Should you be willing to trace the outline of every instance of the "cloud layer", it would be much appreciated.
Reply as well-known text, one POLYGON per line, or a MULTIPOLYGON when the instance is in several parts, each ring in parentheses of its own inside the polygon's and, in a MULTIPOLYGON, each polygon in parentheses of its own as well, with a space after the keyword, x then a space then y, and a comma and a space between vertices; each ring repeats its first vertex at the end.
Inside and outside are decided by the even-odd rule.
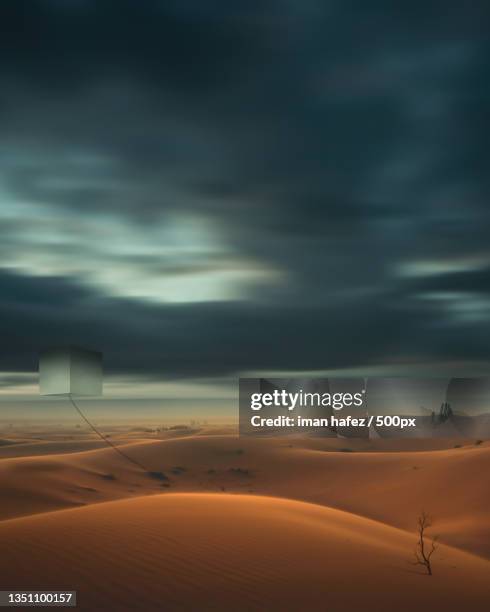
POLYGON ((487 361, 490 275, 487 145, 487 2, 413 3, 404 8, 387 2, 170 2, 6 1, 0 6, 0 134, 0 372, 33 371, 38 350, 48 345, 68 342, 95 345, 106 352, 108 368, 114 373, 176 378, 233 376, 251 370, 312 370, 398 363, 487 361))

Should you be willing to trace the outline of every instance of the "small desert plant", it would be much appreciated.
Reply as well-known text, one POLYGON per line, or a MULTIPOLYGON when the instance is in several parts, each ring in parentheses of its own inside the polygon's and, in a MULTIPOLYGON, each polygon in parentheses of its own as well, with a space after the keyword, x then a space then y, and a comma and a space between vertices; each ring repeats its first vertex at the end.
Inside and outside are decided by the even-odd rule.
POLYGON ((436 536, 430 540, 430 544, 426 540, 426 530, 432 526, 432 519, 423 510, 418 518, 418 532, 419 538, 415 550, 415 565, 420 565, 424 566, 428 575, 432 575, 431 557, 437 548, 436 544, 438 537, 436 536))
POLYGON ((168 478, 163 472, 159 471, 149 471, 147 472, 150 477, 157 480, 166 481, 168 480, 168 478))
POLYGON ((229 468, 229 471, 234 474, 244 476, 249 475, 250 473, 248 469, 246 469, 238 467, 239 468, 229 468))
POLYGON ((115 475, 111 473, 106 473, 108 474, 101 474, 101 476, 103 479, 111 481, 116 480, 116 476, 115 475))
POLYGON ((176 475, 180 475, 180 474, 185 472, 188 470, 184 467, 180 466, 176 466, 171 469, 172 473, 176 475))
POLYGON ((481 445, 483 442, 484 441, 479 439, 475 441, 475 445, 481 445))

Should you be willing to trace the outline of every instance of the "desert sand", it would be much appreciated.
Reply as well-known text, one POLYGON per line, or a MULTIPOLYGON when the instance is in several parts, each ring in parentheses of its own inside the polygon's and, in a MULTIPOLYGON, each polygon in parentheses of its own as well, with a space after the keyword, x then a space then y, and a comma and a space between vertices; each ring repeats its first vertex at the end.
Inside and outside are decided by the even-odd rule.
POLYGON ((206 431, 166 439, 118 438, 122 450, 149 468, 141 471, 109 448, 93 447, 94 440, 18 442, 16 454, 24 450, 25 456, 9 456, 9 444, 0 447, 0 537, 9 552, 0 563, 3 588, 61 588, 78 590, 81 609, 135 609, 135 601, 150 609, 249 609, 374 610, 460 610, 462 606, 485 606, 490 592, 490 491, 487 474, 490 463, 490 442, 406 440, 398 451, 394 440, 349 440, 310 438, 238 438, 235 434, 206 431), (428 535, 438 535, 441 541, 433 558, 434 574, 431 578, 412 564, 417 516, 423 508, 435 521, 428 535))
POLYGON ((8 552, 8 563, 2 569, 2 581, 18 588, 78 588, 79 609, 166 609, 305 610, 355 610, 371 601, 378 611, 455 610, 467 607, 482 609, 488 601, 489 561, 445 546, 441 547, 436 571, 432 577, 420 574, 420 570, 407 564, 407 554, 414 539, 403 531, 348 513, 315 505, 269 497, 205 494, 162 494, 152 497, 112 502, 6 521, 0 523, 0 537, 8 552))

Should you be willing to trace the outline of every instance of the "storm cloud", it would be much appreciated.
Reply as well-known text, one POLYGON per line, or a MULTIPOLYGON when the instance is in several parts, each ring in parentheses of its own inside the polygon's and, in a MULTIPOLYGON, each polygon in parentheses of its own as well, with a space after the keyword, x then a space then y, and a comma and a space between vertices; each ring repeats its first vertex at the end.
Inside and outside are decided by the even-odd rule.
POLYGON ((104 351, 109 372, 152 378, 230 377, 249 371, 306 371, 390 364, 488 362, 489 277, 490 269, 487 148, 488 118, 487 60, 490 52, 486 27, 490 13, 487 2, 414 2, 402 7, 388 2, 171 2, 7 0, 0 5, 0 372, 33 372, 38 351, 54 343, 88 344, 104 351))

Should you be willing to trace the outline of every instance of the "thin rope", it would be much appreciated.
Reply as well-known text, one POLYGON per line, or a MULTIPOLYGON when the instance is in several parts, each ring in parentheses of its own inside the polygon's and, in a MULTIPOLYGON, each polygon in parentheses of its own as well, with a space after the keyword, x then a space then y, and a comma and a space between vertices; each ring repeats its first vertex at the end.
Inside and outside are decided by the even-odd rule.
POLYGON ((115 445, 96 428, 82 412, 73 399, 72 395, 70 393, 68 396, 70 401, 76 410, 83 419, 100 438, 109 446, 120 455, 141 469, 146 472, 150 471, 141 463, 134 459, 128 455, 115 445))

